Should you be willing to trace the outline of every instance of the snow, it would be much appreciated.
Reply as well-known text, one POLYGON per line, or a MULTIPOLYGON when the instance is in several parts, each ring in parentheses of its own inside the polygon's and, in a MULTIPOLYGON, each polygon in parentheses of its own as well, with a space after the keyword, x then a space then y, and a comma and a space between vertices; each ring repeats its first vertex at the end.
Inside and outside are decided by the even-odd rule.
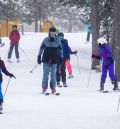
MULTIPOLYGON (((57 90, 62 95, 58 96, 53 95, 47 96, 40 94, 41 90, 42 72, 42 65, 37 66, 33 73, 30 73, 30 71, 37 63, 36 61, 39 48, 43 38, 48 35, 45 33, 27 33, 21 38, 20 45, 20 57, 21 63, 17 63, 13 52, 12 62, 14 63, 11 64, 7 62, 7 55, 9 47, 9 38, 1 38, 6 45, 2 48, 0 48, 0 56, 5 62, 7 68, 10 72, 15 73, 16 79, 11 79, 9 85, 6 95, 4 99, 4 114, 0 115, 0 129, 120 129, 120 111, 117 112, 118 101, 120 93, 109 93, 103 94, 95 91, 99 89, 99 85, 101 73, 96 73, 95 71, 91 71, 89 86, 87 89, 89 75, 90 71, 91 61, 91 43, 85 44, 86 33, 65 33, 65 38, 67 38, 72 49, 78 49, 78 56, 80 67, 80 73, 78 67, 77 57, 75 55, 71 55, 71 63, 73 68, 73 72, 74 78, 70 80, 67 79, 68 88, 57 88, 57 90)), ((105 86, 105 90, 112 90, 113 87, 110 82, 110 78, 107 78, 105 86)), ((9 79, 9 78, 3 75, 4 79, 3 85, 3 94, 5 90, 9 79)))

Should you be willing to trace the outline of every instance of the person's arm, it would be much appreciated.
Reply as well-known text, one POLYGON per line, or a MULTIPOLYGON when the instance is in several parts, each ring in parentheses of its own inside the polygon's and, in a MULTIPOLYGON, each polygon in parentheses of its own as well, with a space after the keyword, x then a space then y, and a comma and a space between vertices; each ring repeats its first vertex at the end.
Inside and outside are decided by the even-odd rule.
POLYGON ((0 59, 1 68, 2 72, 8 76, 12 77, 16 77, 11 73, 9 73, 5 66, 4 62, 1 60, 0 59))

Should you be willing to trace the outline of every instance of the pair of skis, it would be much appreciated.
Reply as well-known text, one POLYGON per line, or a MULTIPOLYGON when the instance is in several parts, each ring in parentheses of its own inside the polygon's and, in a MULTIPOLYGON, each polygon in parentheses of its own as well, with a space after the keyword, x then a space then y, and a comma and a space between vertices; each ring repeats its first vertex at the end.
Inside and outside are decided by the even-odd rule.
POLYGON ((57 96, 61 94, 59 93, 51 93, 48 92, 44 93, 40 93, 46 95, 47 96, 52 95, 56 95, 57 96))
POLYGON ((111 91, 105 90, 100 91, 102 90, 97 90, 98 92, 105 93, 111 93, 116 92, 120 92, 120 90, 115 90, 111 91))

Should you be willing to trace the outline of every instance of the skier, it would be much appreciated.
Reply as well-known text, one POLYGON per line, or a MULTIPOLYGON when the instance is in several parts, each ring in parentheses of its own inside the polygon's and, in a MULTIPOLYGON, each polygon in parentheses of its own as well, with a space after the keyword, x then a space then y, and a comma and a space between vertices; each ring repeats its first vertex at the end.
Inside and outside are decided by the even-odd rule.
POLYGON ((11 63, 12 63, 11 59, 10 61, 12 53, 14 46, 15 48, 15 53, 17 60, 18 63, 19 61, 19 51, 18 51, 20 36, 19 31, 17 29, 17 25, 13 25, 12 27, 12 31, 10 33, 9 38, 11 42, 10 43, 10 48, 8 54, 8 62, 11 63))
MULTIPOLYGON (((72 66, 71 67, 70 58, 66 60, 66 65, 69 75, 68 79, 70 79, 73 78, 73 74, 72 74, 72 66)), ((75 54, 76 55, 77 54, 77 50, 73 51, 71 50, 71 48, 69 47, 69 52, 70 54, 75 54)), ((68 45, 69 46, 69 45, 68 45)))
POLYGON ((98 55, 92 54, 92 58, 98 59, 102 59, 102 72, 100 86, 100 91, 103 92, 104 90, 104 85, 107 75, 107 71, 109 71, 109 76, 113 85, 114 85, 113 91, 114 89, 114 91, 119 90, 118 84, 116 76, 114 72, 114 62, 111 48, 110 47, 106 40, 107 39, 101 38, 100 37, 97 41, 100 49, 100 55, 98 55))
POLYGON ((90 20, 87 25, 87 32, 86 43, 89 43, 90 37, 91 32, 92 34, 92 26, 90 20))
POLYGON ((1 112, 3 108, 2 109, 3 100, 2 87, 2 80, 3 82, 2 76, 2 72, 8 76, 10 76, 10 78, 13 77, 15 78, 15 76, 11 73, 8 72, 3 61, 3 59, 2 61, 0 57, 0 112, 1 112))
POLYGON ((48 94, 47 92, 48 86, 48 82, 49 72, 50 74, 51 79, 50 82, 50 87, 52 92, 50 93, 55 94, 56 94, 56 68, 59 55, 60 55, 60 59, 62 63, 62 60, 63 56, 62 49, 60 43, 60 39, 59 41, 57 37, 56 36, 56 29, 55 27, 51 27, 49 30, 49 36, 43 40, 42 44, 41 44, 37 60, 38 64, 42 64, 40 63, 43 62, 43 72, 42 87, 42 93, 44 94, 48 94), (42 62, 41 59, 41 55, 42 57, 42 62))
POLYGON ((66 67, 65 63, 66 65, 66 60, 70 58, 69 52, 69 48, 67 40, 64 39, 64 35, 61 31, 60 34, 59 32, 57 36, 58 38, 59 40, 60 38, 62 48, 63 50, 63 58, 62 62, 60 61, 58 61, 57 66, 56 76, 57 78, 56 77, 57 81, 57 85, 58 87, 62 87, 62 85, 60 85, 61 76, 62 78, 63 86, 66 87, 67 87, 66 82, 66 67))

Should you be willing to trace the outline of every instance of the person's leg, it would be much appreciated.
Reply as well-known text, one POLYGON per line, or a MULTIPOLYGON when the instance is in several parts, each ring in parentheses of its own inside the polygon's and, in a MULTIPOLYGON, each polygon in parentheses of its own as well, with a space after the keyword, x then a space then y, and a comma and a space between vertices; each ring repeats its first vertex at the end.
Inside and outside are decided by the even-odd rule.
POLYGON ((55 90, 56 86, 56 69, 57 65, 55 64, 51 64, 51 74, 50 87, 52 91, 52 92, 56 92, 56 88, 55 90))
POLYGON ((69 75, 72 74, 72 68, 70 62, 70 60, 66 60, 66 65, 69 75))
POLYGON ((42 85, 43 91, 47 90, 48 86, 48 82, 50 69, 50 65, 45 63, 43 63, 43 74, 42 85))
POLYGON ((104 90, 104 85, 107 75, 107 70, 108 68, 105 64, 104 66, 103 64, 102 69, 101 81, 100 86, 100 90, 104 90))
POLYGON ((13 44, 10 44, 10 48, 8 54, 8 59, 12 58, 11 57, 14 46, 13 44))
POLYGON ((61 73, 63 85, 64 86, 66 87, 67 86, 66 83, 66 69, 65 60, 64 60, 61 66, 61 73))
POLYGON ((117 78, 114 71, 114 63, 111 63, 109 66, 109 76, 111 80, 111 81, 114 86, 113 90, 118 90, 119 89, 118 85, 117 78))
POLYGON ((18 52, 19 43, 15 44, 15 53, 18 63, 19 61, 19 50, 18 52))
POLYGON ((60 85, 60 81, 61 71, 61 65, 59 64, 57 64, 56 75, 57 86, 58 85, 60 85))
POLYGON ((86 41, 89 42, 90 38, 90 32, 87 32, 87 36, 86 41))
POLYGON ((2 86, 0 82, 0 105, 2 105, 3 101, 3 97, 2 90, 2 86))

